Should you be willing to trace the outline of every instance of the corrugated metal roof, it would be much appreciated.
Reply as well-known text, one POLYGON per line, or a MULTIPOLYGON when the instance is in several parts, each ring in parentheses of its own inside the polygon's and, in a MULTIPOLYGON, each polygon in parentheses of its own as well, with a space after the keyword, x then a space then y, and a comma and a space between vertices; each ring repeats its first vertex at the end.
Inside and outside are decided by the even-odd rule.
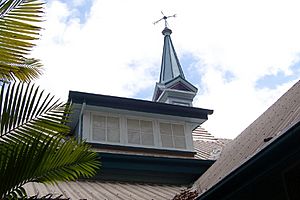
POLYGON ((300 81, 299 81, 290 89, 247 128, 236 138, 228 145, 223 150, 219 159, 195 182, 194 187, 200 194, 203 193, 219 182, 236 169, 267 146, 277 139, 280 135, 284 134, 286 129, 300 120, 300 81))
POLYGON ((84 199, 91 200, 97 200, 101 199, 106 200, 161 200, 172 199, 175 194, 180 192, 184 187, 179 186, 165 185, 143 184, 132 183, 110 182, 103 182, 99 181, 85 180, 87 181, 65 182, 61 182, 58 184, 50 185, 52 184, 31 183, 27 183, 25 186, 28 196, 33 196, 38 194, 38 197, 42 197, 50 193, 53 199, 58 196, 62 195, 61 198, 69 198, 72 200, 84 199))

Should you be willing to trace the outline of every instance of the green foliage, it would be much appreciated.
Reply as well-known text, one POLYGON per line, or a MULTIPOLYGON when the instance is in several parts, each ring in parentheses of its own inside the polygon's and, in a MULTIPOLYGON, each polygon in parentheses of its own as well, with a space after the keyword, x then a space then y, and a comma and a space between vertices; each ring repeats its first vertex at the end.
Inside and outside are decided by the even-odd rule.
POLYGON ((5 0, 0 2, 0 66, 0 79, 9 81, 17 79, 23 81, 29 81, 40 76, 42 70, 40 60, 26 57, 35 45, 33 41, 38 39, 41 27, 33 25, 34 23, 42 21, 43 7, 43 3, 36 0, 5 0))
POLYGON ((83 142, 79 142, 68 136, 69 128, 66 124, 68 121, 68 115, 70 112, 70 105, 61 103, 49 94, 45 94, 36 86, 25 83, 38 77, 41 73, 41 65, 39 60, 35 59, 30 59, 26 57, 30 52, 34 46, 32 42, 38 38, 41 28, 33 24, 41 21, 41 17, 43 13, 43 4, 38 0, 0 0, 0 199, 13 199, 26 197, 26 192, 22 186, 28 182, 33 182, 54 183, 58 181, 67 181, 74 180, 80 177, 90 177, 95 174, 100 165, 96 153, 91 151, 89 145, 83 142), (22 81, 16 84, 15 80, 22 81))
POLYGON ((90 177, 94 175, 99 165, 96 153, 91 151, 89 145, 85 143, 79 142, 71 138, 65 140, 65 136, 69 133, 69 127, 65 124, 69 118, 66 114, 70 112, 70 106, 67 104, 61 104, 48 94, 44 96, 43 92, 33 85, 18 83, 20 84, 2 84, 0 95, 0 114, 1 112, 0 127, 0 198, 8 197, 27 196, 22 187, 25 183, 35 181, 35 182, 54 183, 58 181, 69 181, 77 179, 79 177, 90 177))

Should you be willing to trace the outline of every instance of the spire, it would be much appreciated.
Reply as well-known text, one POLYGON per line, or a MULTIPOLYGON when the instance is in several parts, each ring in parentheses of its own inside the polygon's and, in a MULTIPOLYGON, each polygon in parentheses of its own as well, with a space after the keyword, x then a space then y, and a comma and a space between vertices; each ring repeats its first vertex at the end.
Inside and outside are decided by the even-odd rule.
POLYGON ((197 92, 197 88, 190 83, 186 80, 178 58, 175 51, 170 35, 172 34, 172 30, 168 28, 167 18, 171 17, 175 17, 177 15, 170 16, 166 16, 162 13, 164 16, 160 19, 153 24, 155 24, 163 20, 165 21, 165 27, 162 33, 164 36, 164 42, 162 59, 160 75, 159 83, 156 84, 152 100, 158 102, 188 106, 192 106, 192 102, 197 92))
POLYGON ((172 32, 172 30, 167 27, 166 26, 162 32, 164 36, 164 43, 162 59, 161 67, 160 78, 159 82, 162 83, 166 82, 175 78, 179 76, 184 79, 185 79, 183 71, 176 53, 170 36, 172 32))

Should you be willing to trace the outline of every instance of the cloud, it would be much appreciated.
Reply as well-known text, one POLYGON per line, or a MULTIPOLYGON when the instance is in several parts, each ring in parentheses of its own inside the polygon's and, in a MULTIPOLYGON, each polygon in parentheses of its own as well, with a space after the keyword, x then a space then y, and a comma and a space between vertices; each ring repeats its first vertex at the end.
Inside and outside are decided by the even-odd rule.
POLYGON ((80 24, 80 19, 72 16, 72 10, 64 3, 57 1, 52 1, 48 6, 48 12, 45 32, 43 34, 43 38, 35 52, 35 54, 43 60, 46 70, 45 75, 39 82, 48 88, 57 88, 54 92, 60 96, 65 97, 69 90, 79 90, 89 92, 109 94, 123 96, 131 96, 136 92, 151 85, 155 82, 152 71, 153 67, 151 63, 157 63, 153 60, 153 56, 148 57, 143 55, 147 55, 145 48, 134 47, 133 44, 137 43, 142 43, 142 39, 133 34, 126 29, 126 23, 123 28, 120 23, 117 23, 115 18, 107 18, 108 14, 106 10, 112 10, 113 5, 106 5, 111 8, 103 7, 96 2, 93 6, 89 17, 85 24, 80 24), (141 62, 141 59, 147 63, 141 62))
POLYGON ((299 1, 287 0, 264 1, 252 0, 241 1, 235 0, 217 0, 203 1, 191 0, 187 2, 173 0, 157 1, 120 0, 100 1, 91 1, 87 4, 80 0, 75 0, 69 3, 53 0, 47 3, 47 14, 43 36, 34 52, 34 56, 42 59, 45 66, 45 74, 38 82, 43 88, 66 100, 69 89, 73 90, 96 93, 139 98, 139 95, 150 97, 149 91, 153 88, 159 76, 163 38, 161 34, 163 23, 154 26, 152 23, 162 17, 161 10, 168 15, 172 15, 176 13, 178 17, 169 19, 169 25, 173 31, 172 39, 180 59, 187 55, 192 58, 183 68, 187 75, 193 74, 192 78, 193 82, 199 89, 194 105, 200 107, 214 109, 214 113, 204 125, 213 134, 219 137, 234 137, 250 123, 298 79, 300 74, 273 87, 256 87, 258 80, 262 80, 267 75, 275 75, 279 73, 287 76, 297 72, 291 67, 299 61, 300 43, 300 29, 298 25, 300 16, 298 9, 300 5, 299 1), (82 10, 84 19, 80 14, 82 10))
POLYGON ((295 83, 295 80, 291 80, 277 86, 272 89, 264 88, 257 89, 253 83, 246 79, 235 78, 229 81, 226 78, 225 74, 221 71, 215 68, 207 67, 202 74, 202 84, 203 86, 201 95, 198 95, 194 102, 194 106, 213 109, 214 113, 209 117, 208 121, 204 123, 204 127, 215 136, 220 137, 233 138, 243 131, 251 123, 260 115, 286 91, 295 83))

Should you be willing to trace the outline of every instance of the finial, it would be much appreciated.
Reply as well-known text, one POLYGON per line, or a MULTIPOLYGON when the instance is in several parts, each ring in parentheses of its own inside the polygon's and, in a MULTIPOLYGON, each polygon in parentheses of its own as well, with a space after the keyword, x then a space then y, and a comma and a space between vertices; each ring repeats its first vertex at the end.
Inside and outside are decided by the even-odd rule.
POLYGON ((169 28, 168 27, 167 19, 171 17, 176 17, 176 14, 169 16, 164 15, 164 14, 161 10, 161 12, 163 16, 162 18, 158 20, 153 23, 154 25, 161 21, 162 20, 166 21, 165 22, 165 28, 169 28))

